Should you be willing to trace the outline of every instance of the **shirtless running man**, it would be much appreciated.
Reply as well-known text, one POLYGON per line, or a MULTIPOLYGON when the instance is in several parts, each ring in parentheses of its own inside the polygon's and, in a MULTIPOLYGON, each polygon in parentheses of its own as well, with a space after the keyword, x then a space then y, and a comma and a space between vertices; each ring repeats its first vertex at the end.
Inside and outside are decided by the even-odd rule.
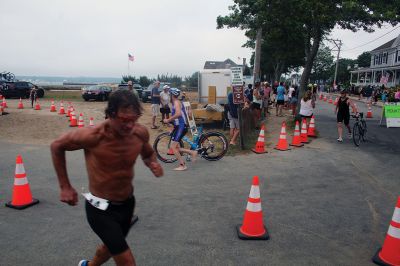
POLYGON ((89 192, 85 196, 86 200, 85 204, 87 219, 91 227, 104 243, 97 248, 94 258, 90 261, 82 260, 78 265, 87 266, 101 265, 112 257, 117 265, 136 265, 134 257, 125 239, 129 231, 135 205, 134 189, 132 183, 134 175, 133 168, 137 158, 140 154, 143 161, 156 177, 163 176, 162 166, 157 162, 155 153, 149 143, 149 135, 148 130, 137 122, 143 111, 137 96, 126 90, 118 90, 110 95, 107 107, 105 111, 107 119, 102 123, 93 128, 82 128, 71 131, 60 137, 51 144, 51 150, 53 162, 58 178, 61 191, 59 200, 73 206, 78 204, 78 194, 70 183, 67 172, 65 152, 83 149, 85 158, 89 181, 89 192))

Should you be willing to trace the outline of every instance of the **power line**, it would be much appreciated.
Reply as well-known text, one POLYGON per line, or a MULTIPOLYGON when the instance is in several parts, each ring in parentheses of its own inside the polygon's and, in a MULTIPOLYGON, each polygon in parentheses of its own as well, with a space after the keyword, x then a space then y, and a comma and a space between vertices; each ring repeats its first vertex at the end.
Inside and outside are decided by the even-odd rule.
POLYGON ((344 50, 342 51, 348 51, 356 49, 360 47, 362 47, 375 41, 390 33, 399 28, 400 28, 400 26, 398 26, 394 28, 390 31, 378 37, 377 38, 366 43, 352 48, 344 50))

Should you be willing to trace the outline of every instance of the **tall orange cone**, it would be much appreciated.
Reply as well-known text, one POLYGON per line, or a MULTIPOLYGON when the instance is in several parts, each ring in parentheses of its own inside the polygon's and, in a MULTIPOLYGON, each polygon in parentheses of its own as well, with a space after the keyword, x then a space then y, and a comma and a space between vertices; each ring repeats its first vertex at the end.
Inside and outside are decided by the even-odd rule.
POLYGON ((305 118, 303 118, 302 123, 300 138, 302 143, 309 143, 308 136, 307 127, 307 123, 305 118))
POLYGON ((12 201, 5 204, 8 207, 18 209, 24 209, 40 202, 36 199, 33 199, 30 188, 25 171, 21 155, 16 156, 16 164, 14 184, 12 196, 12 201))
POLYGON ((294 134, 292 141, 292 143, 290 145, 290 146, 301 147, 305 145, 302 143, 301 144, 300 133, 299 121, 296 121, 295 129, 294 134))
POLYGON ((70 125, 68 126, 73 127, 77 127, 77 120, 75 115, 75 111, 72 111, 70 115, 70 125))
POLYGON ((331 95, 328 103, 332 104, 333 102, 332 97, 331 95))
POLYGON ((63 106, 63 101, 60 102, 60 107, 58 115, 59 114, 60 115, 64 115, 65 113, 64 104, 63 106))
POLYGON ((93 117, 90 117, 89 122, 89 127, 94 127, 94 121, 93 117))
POLYGON ((365 117, 369 118, 373 118, 371 105, 369 104, 368 103, 368 107, 367 116, 365 117))
POLYGON ((66 117, 70 118, 71 113, 72 109, 72 107, 70 103, 69 104, 69 105, 67 109, 67 112, 66 117))
POLYGON ((56 112, 57 111, 54 103, 54 100, 52 100, 51 103, 50 112, 56 112))
POLYGON ((377 251, 375 255, 372 259, 373 262, 379 265, 400 265, 400 197, 398 197, 397 202, 391 222, 382 248, 377 251))
POLYGON ((41 110, 41 107, 38 98, 36 101, 35 109, 33 110, 41 110))
POLYGON ((326 102, 327 100, 327 95, 325 95, 323 101, 326 102))
POLYGON ((283 151, 289 150, 289 148, 286 136, 286 123, 284 122, 282 122, 281 132, 279 138, 278 144, 273 148, 275 149, 283 151))
POLYGON ((323 98, 323 94, 321 93, 319 97, 320 100, 324 99, 323 98))
POLYGON ((18 107, 16 108, 20 109, 24 109, 23 103, 22 102, 22 98, 20 98, 18 105, 18 107))
POLYGON ((253 179, 251 188, 243 221, 243 225, 238 225, 236 226, 238 237, 243 240, 269 240, 269 235, 267 229, 263 223, 263 216, 261 206, 260 192, 259 185, 259 180, 258 176, 254 176, 253 179))
POLYGON ((8 108, 7 103, 5 97, 3 97, 2 102, 3 109, 8 108))
POLYGON ((260 154, 267 153, 267 151, 265 149, 265 142, 264 135, 265 127, 266 126, 262 125, 259 135, 259 136, 256 143, 255 148, 252 148, 252 151, 255 153, 260 154))
POLYGON ((315 119, 314 114, 311 118, 307 134, 308 137, 317 137, 315 130, 315 119))
POLYGON ((84 124, 83 115, 84 114, 80 113, 78 123, 78 128, 80 128, 84 127, 84 124))

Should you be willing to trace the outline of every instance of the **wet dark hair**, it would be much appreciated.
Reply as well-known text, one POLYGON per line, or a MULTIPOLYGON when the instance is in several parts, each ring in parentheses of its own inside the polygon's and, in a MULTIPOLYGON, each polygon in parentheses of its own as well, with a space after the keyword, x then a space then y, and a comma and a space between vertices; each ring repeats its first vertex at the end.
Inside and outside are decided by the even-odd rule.
POLYGON ((136 114, 141 115, 143 112, 143 107, 142 107, 138 98, 135 93, 132 92, 128 90, 123 90, 121 89, 114 92, 113 92, 109 95, 108 104, 105 110, 106 119, 107 118, 114 118, 119 110, 122 108, 126 108, 130 107, 136 114))

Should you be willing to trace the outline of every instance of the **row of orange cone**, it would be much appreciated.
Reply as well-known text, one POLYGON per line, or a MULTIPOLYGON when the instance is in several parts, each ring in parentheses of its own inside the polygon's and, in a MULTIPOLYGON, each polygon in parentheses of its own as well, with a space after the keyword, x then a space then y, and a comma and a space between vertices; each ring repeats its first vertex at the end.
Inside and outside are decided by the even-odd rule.
MULTIPOLYGON (((261 200, 258 175, 253 177, 253 178, 246 209, 244 214, 243 221, 241 225, 236 226, 238 237, 244 240, 268 240, 270 237, 267 229, 263 222, 263 214, 261 204, 261 200)), ((382 248, 378 250, 372 259, 373 262, 379 265, 400 265, 400 197, 398 197, 394 213, 382 248)))
MULTIPOLYGON (((373 118, 373 115, 371 105, 370 103, 367 103, 368 109, 366 118, 373 118)), ((337 104, 339 97, 336 97, 335 101, 333 103, 332 97, 331 95, 328 102, 331 104, 337 105, 337 104)), ((320 100, 322 100, 326 102, 327 100, 327 96, 322 94, 320 94, 320 100)))
MULTIPOLYGON (((302 147, 306 143, 310 143, 308 137, 317 137, 316 133, 315 124, 315 118, 313 115, 311 118, 309 127, 307 128, 306 118, 303 119, 302 124, 301 130, 300 132, 299 121, 296 121, 295 129, 293 138, 290 146, 298 147, 302 147)), ((255 147, 251 150, 258 154, 268 153, 265 147, 265 127, 266 126, 262 125, 255 147)), ((274 148, 281 151, 285 151, 290 149, 287 141, 286 130, 286 122, 283 122, 282 125, 278 143, 274 148)))

